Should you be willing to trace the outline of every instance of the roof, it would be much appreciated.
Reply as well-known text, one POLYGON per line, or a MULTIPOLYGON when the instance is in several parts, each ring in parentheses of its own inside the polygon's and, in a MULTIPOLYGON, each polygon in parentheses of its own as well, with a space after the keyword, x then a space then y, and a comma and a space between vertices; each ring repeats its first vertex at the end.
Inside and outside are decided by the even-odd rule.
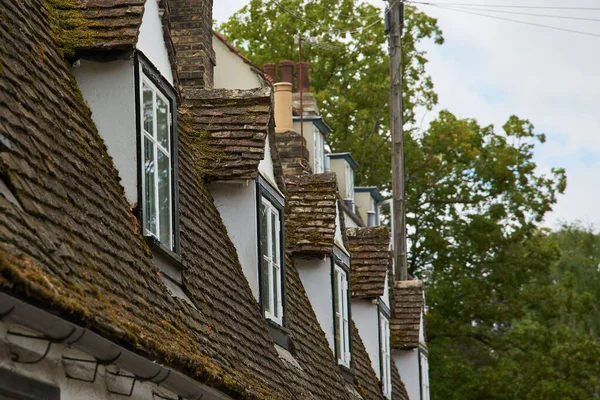
POLYGON ((405 349, 413 349, 419 347, 419 341, 421 322, 424 304, 424 286, 423 281, 415 280, 410 281, 396 281, 394 288, 394 303, 392 309, 392 317, 390 321, 391 341, 392 348, 405 349))
MULTIPOLYGON (((152 260, 152 255, 136 227, 137 222, 124 195, 116 170, 75 86, 70 72, 55 44, 40 8, 41 0, 14 1, 0 0, 0 8, 6 18, 0 18, 0 135, 9 148, 0 152, 1 180, 11 189, 17 204, 0 195, 0 290, 86 328, 150 360, 166 365, 237 398, 272 399, 299 398, 285 383, 290 379, 273 346, 259 308, 250 290, 213 200, 195 168, 194 154, 186 150, 180 153, 181 256, 188 269, 184 273, 184 289, 196 308, 173 298, 167 291, 152 260)), ((194 138, 183 114, 180 119, 180 146, 185 150, 194 138)))
POLYGON ((390 234, 388 228, 383 226, 376 227, 367 227, 349 228, 345 230, 348 238, 348 248, 351 254, 351 294, 353 298, 364 297, 378 297, 384 295, 385 283, 386 276, 390 262, 389 255, 390 234))
POLYGON ((44 3, 49 9, 51 17, 50 21, 59 47, 66 56, 73 56, 102 51, 127 50, 134 49, 136 44, 143 16, 145 0, 50 0, 44 3))
POLYGON ((357 163, 349 152, 346 152, 342 153, 335 153, 325 154, 331 159, 342 159, 347 160, 345 161, 349 163, 353 170, 359 169, 358 168, 358 163, 357 163))
POLYGON ((410 400, 405 386, 402 380, 399 372, 396 366, 396 364, 392 359, 391 366, 392 388, 392 400, 410 400))
POLYGON ((353 370, 355 377, 355 385, 358 392, 360 393, 364 400, 384 400, 379 380, 372 368, 372 364, 363 343, 358 330, 353 321, 351 322, 352 336, 352 360, 353 370))
POLYGON ((378 188, 374 186, 370 186, 366 187, 355 187, 355 192, 360 193, 370 193, 373 199, 378 203, 384 201, 384 197, 380 193, 378 188))
POLYGON ((283 175, 299 175, 310 174, 311 172, 309 165, 309 151, 306 147, 306 140, 301 134, 294 131, 285 131, 287 132, 277 133, 272 136, 275 139, 271 142, 275 144, 276 150, 280 160, 281 166, 280 176, 283 180, 283 175))
MULTIPOLYGON (((306 122, 309 122, 307 121, 313 122, 314 126, 315 124, 319 130, 322 134, 326 135, 332 131, 331 127, 324 122, 322 117, 320 116, 305 116, 301 119, 306 122)), ((299 116, 293 116, 293 121, 300 121, 301 117, 299 116)))
POLYGON ((205 175, 208 180, 239 180, 256 179, 258 172, 258 166, 264 155, 267 134, 273 129, 273 118, 272 95, 270 86, 258 89, 244 90, 236 90, 218 89, 212 90, 196 89, 184 90, 186 100, 193 122, 193 128, 198 138, 194 144, 197 167, 205 175))
POLYGON ((336 208, 337 196, 337 182, 335 173, 326 173, 322 174, 285 176, 287 193, 286 214, 286 247, 293 252, 318 255, 332 254, 335 238, 337 212, 336 208))

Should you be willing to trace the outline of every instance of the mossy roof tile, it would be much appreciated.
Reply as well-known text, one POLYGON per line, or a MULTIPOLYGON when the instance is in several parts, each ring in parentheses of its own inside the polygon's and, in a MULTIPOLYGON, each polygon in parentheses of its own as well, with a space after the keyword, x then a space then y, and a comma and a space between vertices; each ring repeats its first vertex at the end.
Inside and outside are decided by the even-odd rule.
POLYGON ((348 249, 351 254, 351 295, 355 298, 364 297, 362 298, 383 296, 385 287, 385 280, 390 261, 389 252, 390 236, 388 228, 381 226, 379 227, 366 227, 350 228, 346 229, 346 233, 348 240, 348 249))

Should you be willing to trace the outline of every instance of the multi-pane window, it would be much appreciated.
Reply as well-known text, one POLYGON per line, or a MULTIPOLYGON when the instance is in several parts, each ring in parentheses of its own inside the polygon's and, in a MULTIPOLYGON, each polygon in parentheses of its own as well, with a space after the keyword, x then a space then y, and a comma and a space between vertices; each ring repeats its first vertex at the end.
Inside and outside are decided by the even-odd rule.
POLYGON ((263 197, 260 210, 260 237, 261 259, 260 274, 261 272, 261 299, 266 318, 282 326, 283 318, 282 264, 281 255, 281 212, 267 198, 263 197))
POLYGON ((350 345, 349 322, 348 297, 348 280, 346 271, 337 265, 335 265, 334 272, 334 285, 335 337, 336 355, 339 364, 350 367, 350 345))
POLYGON ((387 398, 391 398, 392 389, 390 355, 390 340, 389 321, 385 315, 380 314, 380 333, 381 355, 381 380, 384 396, 387 398))
POLYGON ((142 195, 144 234, 153 236, 169 249, 173 249, 172 172, 172 154, 170 102, 157 88, 151 81, 144 76, 141 80, 141 131, 142 195))
POLYGON ((346 163, 345 166, 345 172, 346 190, 345 199, 354 199, 354 171, 350 165, 350 164, 346 163))
POLYGON ((313 154, 314 162, 313 171, 315 174, 324 173, 324 142, 323 135, 315 125, 313 125, 313 145, 314 149, 313 154))

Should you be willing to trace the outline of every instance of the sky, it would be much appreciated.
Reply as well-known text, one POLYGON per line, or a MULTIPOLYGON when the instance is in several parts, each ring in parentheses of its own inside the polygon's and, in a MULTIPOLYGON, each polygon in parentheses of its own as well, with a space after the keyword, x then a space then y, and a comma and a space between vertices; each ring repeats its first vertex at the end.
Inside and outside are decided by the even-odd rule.
MULTIPOLYGON (((546 226, 554 228, 562 221, 569 222, 577 220, 600 229, 600 10, 525 9, 521 6, 556 7, 600 7, 600 0, 571 0, 567 2, 554 0, 428 0, 435 4, 454 3, 481 5, 518 5, 513 8, 470 8, 470 12, 590 33, 596 36, 560 31, 471 14, 446 8, 418 5, 419 9, 438 19, 446 42, 441 47, 431 43, 424 44, 429 62, 427 69, 432 76, 440 101, 435 110, 421 116, 426 123, 434 118, 440 110, 447 109, 460 117, 477 119, 481 125, 495 124, 498 131, 512 114, 530 120, 538 133, 546 133, 547 142, 536 147, 535 158, 539 173, 548 173, 551 168, 565 168, 567 172, 567 189, 544 222, 546 226), (493 12, 489 9, 514 13, 542 14, 572 18, 596 19, 592 21, 493 12)), ((221 23, 250 0, 215 0, 213 18, 221 23)), ((367 0, 373 4, 382 8, 383 0, 367 0)))

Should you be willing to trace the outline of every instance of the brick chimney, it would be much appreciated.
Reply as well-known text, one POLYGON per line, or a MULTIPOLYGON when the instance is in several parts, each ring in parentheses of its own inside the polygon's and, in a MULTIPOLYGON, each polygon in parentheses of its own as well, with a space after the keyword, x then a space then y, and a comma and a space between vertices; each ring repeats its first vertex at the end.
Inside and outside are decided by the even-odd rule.
POLYGON ((293 85, 294 81, 294 62, 289 60, 283 60, 279 62, 280 76, 280 82, 282 82, 289 83, 293 85))
POLYGON ((265 75, 271 82, 271 83, 275 84, 277 81, 276 64, 272 63, 266 63, 268 64, 264 64, 263 68, 265 75))
POLYGON ((302 93, 309 93, 310 91, 309 67, 309 63, 305 61, 298 63, 298 92, 300 92, 300 88, 302 88, 302 93))

